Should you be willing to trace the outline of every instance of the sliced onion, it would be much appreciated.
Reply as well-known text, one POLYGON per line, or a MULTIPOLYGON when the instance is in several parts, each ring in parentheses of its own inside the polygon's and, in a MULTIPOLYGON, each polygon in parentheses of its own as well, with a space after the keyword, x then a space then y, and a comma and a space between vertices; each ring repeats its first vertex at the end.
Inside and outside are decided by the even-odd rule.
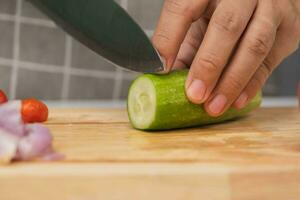
POLYGON ((22 120, 21 113, 21 101, 15 101, 0 105, 0 164, 9 162, 13 160, 29 160, 37 158, 40 158, 44 160, 55 160, 63 158, 61 155, 55 153, 52 149, 52 137, 50 131, 46 127, 41 124, 24 124, 22 120))
POLYGON ((30 159, 36 157, 41 156, 49 151, 52 147, 52 137, 49 130, 44 126, 40 124, 29 124, 31 125, 26 125, 26 131, 27 135, 24 137, 20 139, 18 146, 18 157, 19 157, 24 160, 30 159))
POLYGON ((0 128, 0 163, 9 163, 15 156, 17 152, 18 144, 18 138, 12 135, 5 130, 0 128))
POLYGON ((10 101, 12 102, 5 103, 0 105, 0 128, 1 128, 7 131, 11 134, 15 135, 17 137, 21 137, 25 135, 26 134, 25 129, 22 119, 20 112, 21 114, 21 101, 10 101))

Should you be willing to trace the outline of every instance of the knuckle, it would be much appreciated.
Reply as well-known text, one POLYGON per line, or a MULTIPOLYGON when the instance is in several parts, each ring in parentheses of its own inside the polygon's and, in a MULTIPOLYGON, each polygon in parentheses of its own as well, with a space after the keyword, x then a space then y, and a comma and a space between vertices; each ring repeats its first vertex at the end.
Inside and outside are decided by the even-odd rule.
POLYGON ((229 93, 234 94, 235 94, 240 91, 241 91, 244 86, 243 81, 243 79, 239 76, 234 75, 236 74, 228 74, 227 79, 226 89, 229 93))
POLYGON ((159 47, 161 46, 162 47, 166 44, 171 40, 167 33, 164 31, 160 31, 162 30, 158 31, 153 35, 152 41, 154 46, 158 48, 159 47))
POLYGON ((272 72, 274 68, 270 61, 267 59, 265 60, 264 60, 261 66, 258 70, 253 77, 251 81, 255 88, 261 88, 265 83, 268 78, 272 72))
POLYGON ((152 41, 153 45, 163 57, 168 57, 170 56, 172 52, 172 48, 169 48, 169 44, 168 46, 170 39, 166 34, 160 33, 158 33, 153 36, 152 41))
POLYGON ((250 83, 251 89, 253 88, 257 88, 257 89, 262 87, 264 84, 266 79, 264 73, 256 73, 258 74, 254 75, 250 83))
POLYGON ((273 34, 268 30, 264 30, 263 29, 254 36, 249 39, 248 44, 248 51, 256 56, 260 56, 261 57, 267 55, 271 47, 274 40, 273 34))
POLYGON ((177 15, 181 16, 185 16, 192 19, 193 18, 194 10, 195 12, 193 4, 189 1, 185 0, 166 0, 165 3, 165 7, 167 12, 177 15))
POLYGON ((216 15, 212 22, 212 25, 216 27, 218 29, 223 32, 226 32, 232 34, 239 32, 242 28, 242 21, 240 16, 236 13, 233 11, 224 11, 217 14, 216 15))
MULTIPOLYGON (((272 15, 276 23, 279 23, 280 23, 280 22, 282 19, 284 14, 283 13, 281 8, 282 6, 282 0, 270 0, 269 6, 270 4, 271 8, 272 15)), ((278 25, 280 24, 276 24, 278 25)))
POLYGON ((212 54, 206 54, 206 56, 200 57, 197 62, 197 65, 202 68, 200 69, 206 73, 211 74, 215 74, 219 72, 220 70, 220 65, 216 56, 212 54))
POLYGON ((262 69, 264 76, 266 79, 273 71, 274 67, 270 60, 267 58, 263 61, 262 65, 261 69, 262 69))

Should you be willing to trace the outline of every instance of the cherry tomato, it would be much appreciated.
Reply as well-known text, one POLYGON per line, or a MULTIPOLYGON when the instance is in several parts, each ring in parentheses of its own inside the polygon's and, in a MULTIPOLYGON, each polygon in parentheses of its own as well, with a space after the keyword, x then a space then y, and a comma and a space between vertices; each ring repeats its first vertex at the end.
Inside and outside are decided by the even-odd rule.
POLYGON ((42 102, 36 99, 32 98, 28 99, 22 100, 22 108, 21 112, 22 114, 22 118, 25 123, 32 123, 43 122, 47 121, 48 117, 48 107, 42 102))
POLYGON ((0 91, 0 104, 4 103, 8 101, 6 94, 1 90, 0 91))

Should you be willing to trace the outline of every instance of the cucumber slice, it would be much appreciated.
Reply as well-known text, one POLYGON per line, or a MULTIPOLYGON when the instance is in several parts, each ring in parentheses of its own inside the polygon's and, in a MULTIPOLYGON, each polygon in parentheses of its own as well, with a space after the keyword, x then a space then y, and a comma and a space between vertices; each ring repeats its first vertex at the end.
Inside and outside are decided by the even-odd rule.
POLYGON ((188 100, 185 94, 185 88, 184 86, 188 71, 186 70, 172 72, 167 75, 162 75, 146 74, 139 77, 133 82, 129 90, 127 105, 128 113, 130 121, 133 127, 142 130, 164 130, 197 126, 221 122, 246 115, 248 113, 259 106, 262 98, 260 93, 244 108, 239 110, 234 108, 231 108, 220 117, 210 117, 205 111, 202 105, 195 105, 188 100))

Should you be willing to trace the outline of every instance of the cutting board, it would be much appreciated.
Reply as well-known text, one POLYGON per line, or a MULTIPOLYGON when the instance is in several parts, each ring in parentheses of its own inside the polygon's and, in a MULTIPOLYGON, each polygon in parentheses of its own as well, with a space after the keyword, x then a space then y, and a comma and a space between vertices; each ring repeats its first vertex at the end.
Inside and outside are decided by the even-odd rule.
POLYGON ((47 162, 35 161, 24 163, 13 163, 12 165, 0 167, 0 200, 7 200, 50 200, 64 199, 68 200, 103 199, 131 199, 145 200, 168 199, 185 200, 189 199, 228 200, 300 200, 300 110, 296 108, 262 108, 248 116, 240 119, 220 124, 187 129, 158 132, 144 132, 133 129, 128 122, 126 110, 81 109, 61 109, 51 110, 49 120, 46 125, 51 129, 54 137, 54 146, 57 151, 65 155, 65 160, 54 162, 47 162))

